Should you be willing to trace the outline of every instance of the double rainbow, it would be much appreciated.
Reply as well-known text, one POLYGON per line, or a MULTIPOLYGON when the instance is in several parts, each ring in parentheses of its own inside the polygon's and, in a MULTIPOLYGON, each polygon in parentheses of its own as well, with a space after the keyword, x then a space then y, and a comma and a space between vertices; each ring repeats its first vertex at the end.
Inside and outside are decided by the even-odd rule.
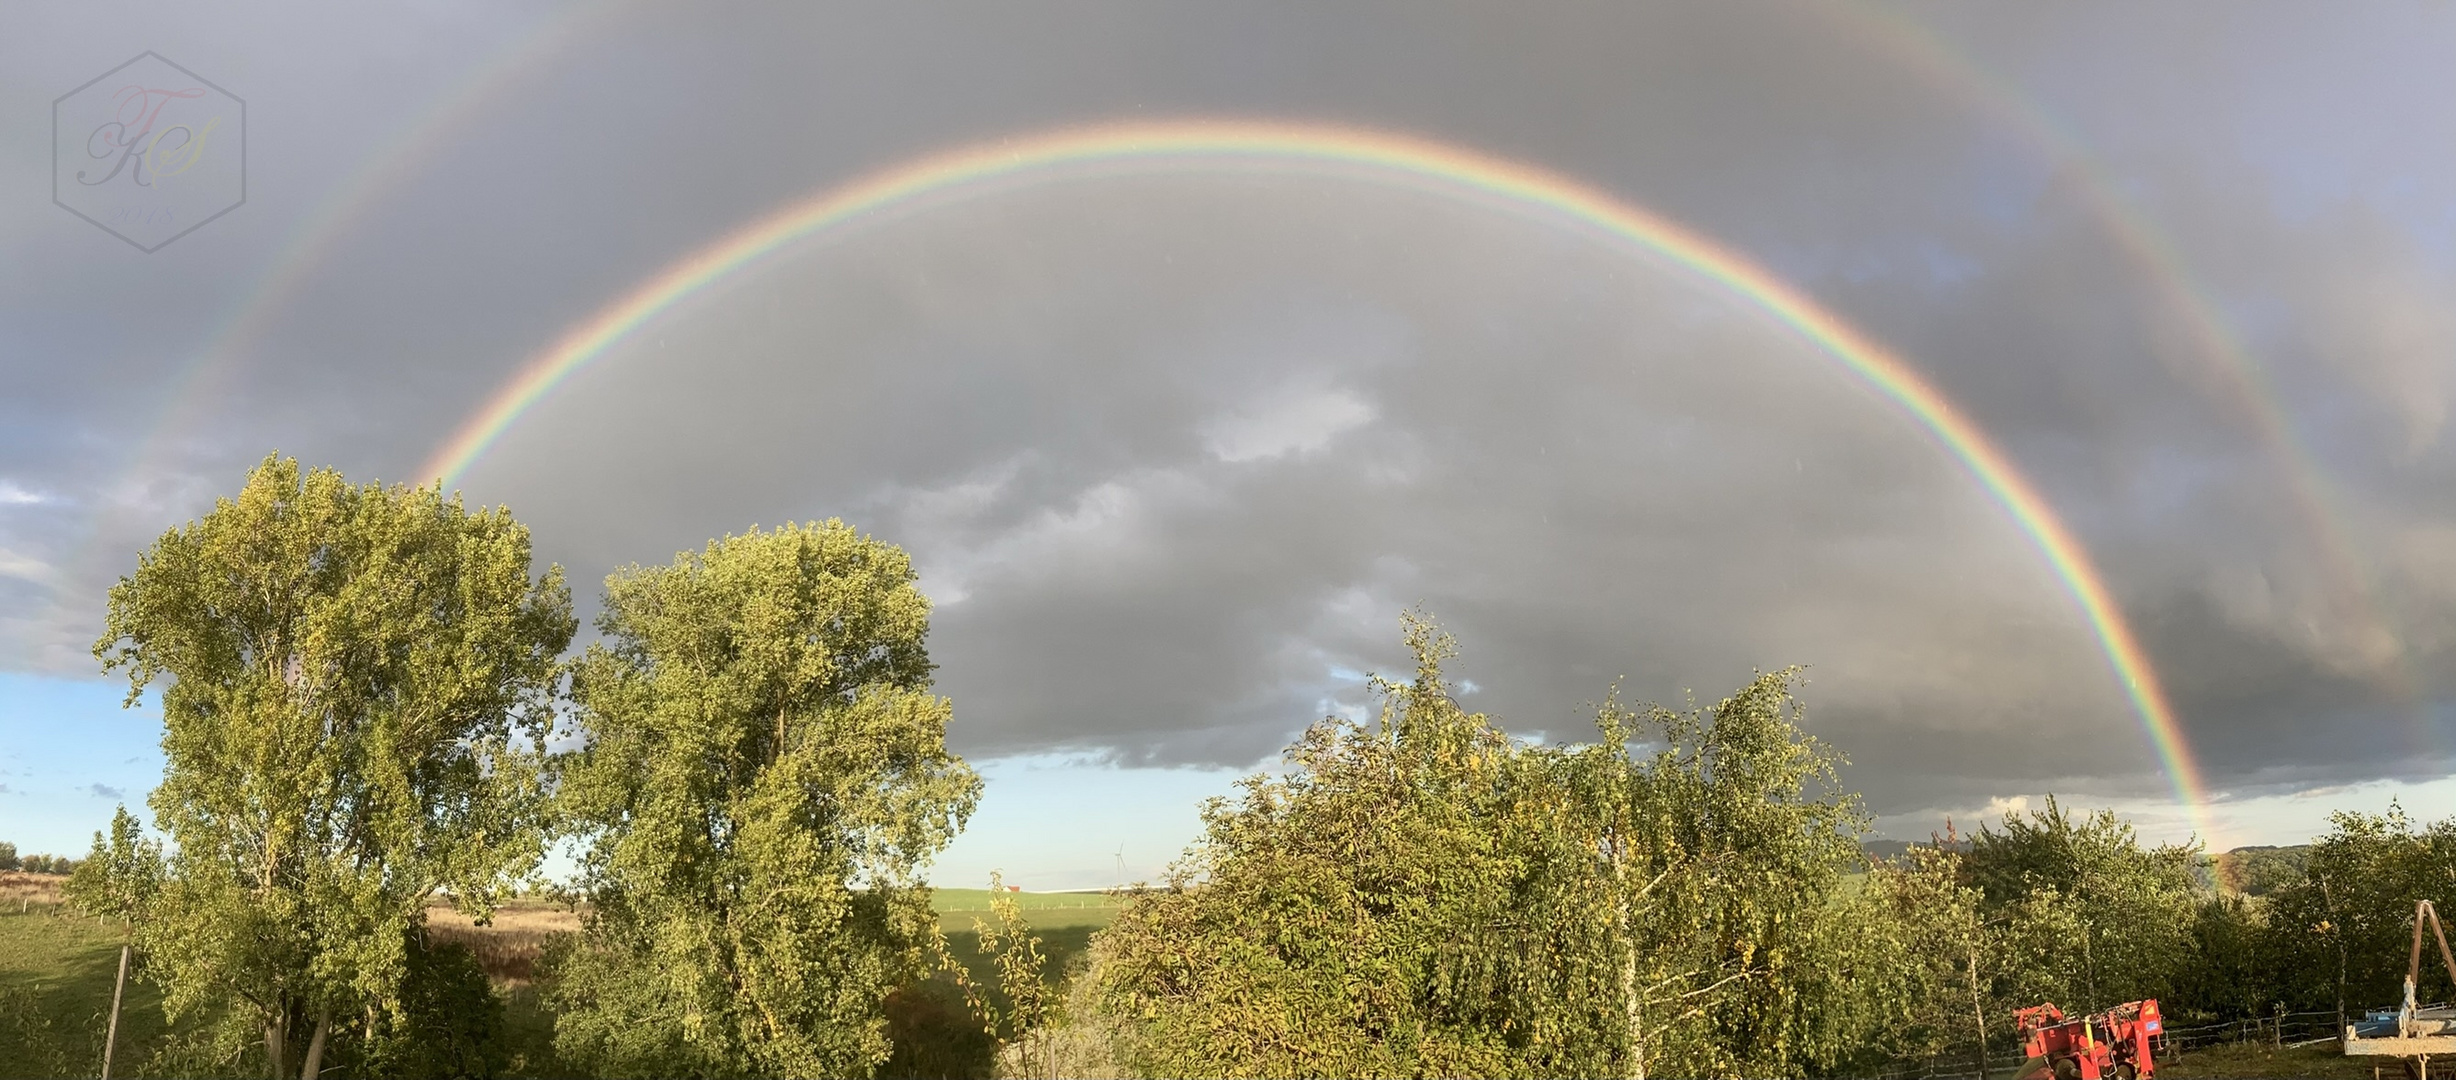
POLYGON ((2077 602, 2195 827, 2210 837, 2200 774, 2153 669, 2086 551, 2033 486, 1960 410, 1902 360, 1759 265, 1664 218, 1567 177, 1449 145, 1372 130, 1278 122, 1120 123, 1073 129, 933 155, 821 192, 700 249, 579 323, 489 398, 432 457, 419 474, 453 485, 499 436, 562 381, 680 301, 794 244, 872 214, 1011 181, 1106 168, 1267 167, 1344 170, 1592 229, 1701 274, 1806 339, 1918 422, 2003 506, 2077 602))

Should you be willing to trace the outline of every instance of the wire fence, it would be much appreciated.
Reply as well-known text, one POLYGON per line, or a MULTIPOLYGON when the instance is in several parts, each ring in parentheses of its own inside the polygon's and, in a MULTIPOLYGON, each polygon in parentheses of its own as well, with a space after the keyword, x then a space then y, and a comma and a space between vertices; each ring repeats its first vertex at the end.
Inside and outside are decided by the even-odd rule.
POLYGON ((2165 1046, 2178 1053, 2225 1043, 2265 1043, 2278 1047, 2306 1046, 2339 1038, 2336 1012, 2320 1011, 2283 1013, 2191 1027, 2168 1027, 2165 1032, 2165 1046))
MULTIPOLYGON (((1956 1053, 1940 1054, 1923 1060, 1901 1063, 1890 1069, 1870 1076, 1867 1080, 1959 1080, 1966 1077, 1972 1080, 1982 1075, 1977 1054, 1973 1048, 1956 1053)), ((2016 1050, 1989 1055, 1983 1075, 1992 1077, 2010 1077, 2026 1059, 2026 1055, 2016 1050)))
MULTIPOLYGON (((2161 1062, 2168 1056, 2225 1044, 2259 1044, 2282 1048, 2310 1046, 2338 1040, 2337 1015, 2333 1010, 2283 1013, 2187 1027, 2166 1026, 2155 1045, 2161 1062)), ((2008 1078, 2028 1059, 2017 1045, 1988 1054, 1983 1069, 1975 1048, 1965 1048, 1914 1061, 1901 1062, 1881 1072, 1870 1074, 1866 1080, 1976 1080, 1980 1077, 2008 1078)))

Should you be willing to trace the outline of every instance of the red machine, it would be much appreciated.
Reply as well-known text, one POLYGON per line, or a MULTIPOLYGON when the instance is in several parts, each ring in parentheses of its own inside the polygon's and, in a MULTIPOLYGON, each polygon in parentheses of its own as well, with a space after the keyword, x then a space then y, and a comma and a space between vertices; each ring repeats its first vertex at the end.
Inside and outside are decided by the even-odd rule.
POLYGON ((2026 1077, 2050 1070, 2056 1080, 2145 1080, 2155 1072, 2151 1040, 2163 1032, 2156 999, 2123 1004, 2099 1014, 2070 1020, 2052 1003, 2015 1011, 2017 1028, 2031 1062, 2020 1075, 2026 1077))

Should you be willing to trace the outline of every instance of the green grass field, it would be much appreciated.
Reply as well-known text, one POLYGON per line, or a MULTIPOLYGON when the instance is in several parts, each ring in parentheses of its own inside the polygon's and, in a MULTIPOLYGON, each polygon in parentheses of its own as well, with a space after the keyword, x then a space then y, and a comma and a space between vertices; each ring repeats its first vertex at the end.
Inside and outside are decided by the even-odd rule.
MULTIPOLYGON (((0 1078, 98 1074, 121 941, 119 931, 53 903, 30 902, 21 897, 0 906, 0 1078)), ((131 1066, 148 1058, 165 1031, 158 992, 132 975, 123 1007, 115 1073, 132 1076, 131 1066)))
MULTIPOLYGON (((1121 904, 1117 897, 1102 893, 1022 893, 1009 894, 1016 902, 1028 926, 1043 934, 1080 928, 1085 934, 1109 924, 1121 904)), ((984 924, 994 921, 989 890, 980 889, 942 889, 933 890, 933 908, 939 913, 941 930, 951 935, 972 932, 976 920, 984 924)))
MULTIPOLYGON (((58 903, 57 880, 14 873, 0 892, 0 1079, 98 1074, 120 939, 119 932, 58 903)), ((470 945, 498 980, 509 1007, 509 1032, 522 1060, 539 1063, 550 1053, 551 1024, 523 979, 545 934, 575 925, 568 914, 548 905, 520 902, 508 906, 494 928, 469 928, 447 914, 434 921, 439 935, 470 945)), ((974 1075, 986 1070, 989 1047, 965 1045, 959 997, 943 984, 891 1010, 897 1031, 930 1047, 899 1047, 896 1071, 917 1075, 974 1075)), ((1012 893, 1042 943, 1050 975, 1062 974, 1087 950, 1091 935, 1114 918, 1119 900, 1100 893, 1012 893)), ((993 918, 985 889, 940 889, 933 896, 951 953, 996 1001, 995 973, 980 949, 973 921, 993 918)), ((168 1035, 157 989, 132 975, 124 1005, 114 1075, 143 1076, 147 1061, 168 1035)))
MULTIPOLYGON (((1099 891, 1074 891, 1070 892, 1007 892, 1024 911, 1114 909, 1120 903, 1114 895, 1099 891)), ((988 911, 993 893, 985 889, 933 888, 933 904, 941 913, 961 911, 988 911)))

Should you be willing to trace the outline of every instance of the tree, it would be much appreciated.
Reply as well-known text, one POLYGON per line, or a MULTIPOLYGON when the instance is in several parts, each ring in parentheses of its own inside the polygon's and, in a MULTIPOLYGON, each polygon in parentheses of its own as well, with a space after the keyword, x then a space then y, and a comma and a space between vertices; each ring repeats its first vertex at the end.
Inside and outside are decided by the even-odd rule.
POLYGON ((2211 858, 2212 878, 2220 889, 2260 898, 2304 880, 2310 849, 2307 844, 2287 847, 2255 846, 2237 848, 2211 858))
MULTIPOLYGON (((2399 1001, 2407 968, 2415 903, 2423 898, 2443 906, 2456 895, 2456 817, 2419 829, 2399 804, 2380 815, 2341 811, 2331 815, 2332 830, 2310 846, 2302 882, 2273 891, 2266 898, 2270 939, 2289 981, 2280 989, 2302 1007, 2335 1008, 2342 1014, 2399 1001)), ((2436 977, 2427 963, 2422 974, 2425 985, 2436 977)), ((2427 984, 2418 990, 2426 999, 2433 993, 2427 984)))
POLYGON ((931 693, 926 638, 928 608, 905 553, 831 521, 728 537, 660 568, 631 567, 610 576, 601 627, 606 638, 576 665, 573 690, 586 745, 560 773, 569 827, 586 843, 581 884, 592 905, 584 940, 557 953, 552 966, 558 1050, 576 1066, 596 1075, 863 1075, 889 1056, 883 999, 918 973, 938 931, 918 869, 962 827, 977 799, 979 781, 943 742, 952 705, 931 693))
POLYGON ((1160 1075, 1787 1075, 1830 1067, 1861 1046, 1865 1017, 1852 1003, 1863 968, 1838 893, 1840 870, 1858 857, 1856 805, 1831 788, 1833 756, 1797 730, 1788 672, 1763 677, 1710 712, 1632 714, 1607 702, 1593 743, 1550 747, 1514 741, 1487 717, 1460 709, 1440 669, 1456 645, 1413 613, 1404 620, 1417 674, 1409 683, 1374 680, 1385 701, 1376 726, 1325 718, 1289 749, 1281 775, 1249 777, 1237 803, 1217 799, 1204 810, 1205 833, 1157 889, 1134 896, 1099 940, 1103 1010, 1137 1025, 1129 1044, 1143 1070, 1160 1075))
MULTIPOLYGON (((1132 897, 1101 938, 1104 1008, 1136 1023, 1135 1064, 1151 1075, 1509 1075, 1563 1071, 1558 1035, 1575 1038, 1601 1026, 1597 1015, 1560 1025, 1515 974, 1506 950, 1528 923, 1551 924, 1550 912, 1513 906, 1530 875, 1504 847, 1531 809, 1516 800, 1508 774, 1523 752, 1484 717, 1458 708, 1439 668, 1453 646, 1428 623, 1409 616, 1407 637, 1419 668, 1412 684, 1375 681, 1386 702, 1375 727, 1330 717, 1313 726, 1288 750, 1283 774, 1248 777, 1240 801, 1213 800, 1203 811, 1205 834, 1169 871, 1164 887, 1132 897)), ((1585 974, 1595 1014, 1611 1016, 1607 967, 1585 974)), ((1571 922, 1560 929, 1589 934, 1593 926, 1571 922)))
POLYGON ((1645 888, 1649 895, 1621 901, 1637 952, 1664 975, 1662 1005, 1639 1010, 1656 1014, 1653 1037, 1633 1043, 1638 1064, 1680 1075, 1788 1075, 1830 1070, 1868 1052, 1867 1033, 1893 1019, 1894 998, 1870 991, 1895 977, 1891 959, 1859 932, 1842 892, 1843 873, 1863 863, 1859 842, 1868 824, 1856 798, 1838 785, 1839 754, 1804 731, 1796 670, 1766 672, 1709 710, 1652 708, 1641 717, 1605 706, 1600 740, 1586 751, 1605 762, 1608 837, 1615 854, 1626 844, 1635 869, 1614 871, 1617 889, 1645 888))
POLYGON ((116 808, 107 843, 102 832, 96 833, 87 859, 77 865, 62 890, 68 901, 101 918, 119 920, 123 927, 123 943, 105 1042, 102 1078, 108 1080, 111 1072, 122 1000, 133 951, 134 934, 159 888, 163 871, 160 844, 143 838, 141 822, 122 805, 116 808))
POLYGON ((270 456, 253 470, 239 495, 159 539, 110 593, 106 629, 94 652, 108 670, 127 670, 130 704, 160 678, 166 775, 150 801, 158 824, 175 843, 156 910, 138 935, 172 1015, 213 1009, 259 1028, 270 1073, 316 1075, 336 1026, 363 1039, 391 1021, 410 963, 406 944, 431 896, 446 894, 464 912, 485 919, 507 882, 541 858, 545 802, 540 766, 558 660, 575 629, 559 567, 532 580, 529 533, 501 509, 470 512, 438 487, 351 486, 337 473, 270 456))
POLYGON ((1913 848, 1898 858, 1871 866, 1860 899, 1870 909, 1863 924, 1869 935, 1895 950, 1910 975, 1901 988, 1906 1023, 1886 1028, 1886 1049, 1893 1055, 1910 1058, 1934 1056, 1964 1046, 1975 1052, 1980 1080, 1986 1080, 1988 1055, 2005 1047, 2010 1030, 2009 1013, 1999 995, 2005 940, 2001 918, 1991 918, 1982 909, 1982 892, 1964 883, 1966 875, 1955 840, 1940 837, 1935 844, 1913 848))
POLYGON ((14 868, 29 873, 56 875, 66 875, 71 873, 77 865, 75 861, 65 856, 36 853, 25 855, 17 859, 17 864, 14 868))
POLYGON ((2169 1015, 2195 1013, 2215 1018, 2236 1019, 2267 1015, 2284 1001, 2276 936, 2267 905, 2245 896, 2218 894, 2200 899, 2190 928, 2192 959, 2175 981, 2169 1015))
POLYGON ((0 871, 14 871, 20 869, 21 863, 15 844, 7 842, 0 842, 0 871))
POLYGON ((1013 1067, 1002 1071, 1020 1077, 1047 1076, 1054 1080, 1058 1075, 1053 1057, 1055 1031, 1066 1024, 1065 999, 1048 981, 1042 943, 1023 916, 1019 902, 1004 888, 1002 875, 993 871, 990 880, 990 904, 995 923, 973 919, 981 952, 991 960, 1003 1009, 982 993, 972 992, 973 1004, 993 1038, 1003 1038, 998 1057, 1013 1067))
POLYGON ((87 858, 77 864, 62 889, 64 898, 90 914, 133 924, 141 919, 160 886, 163 869, 162 846, 144 836, 142 822, 123 806, 116 808, 108 836, 97 830, 87 858))
POLYGON ((1964 862, 1971 882, 1981 890, 1988 912, 2006 917, 2016 953, 2029 959, 2013 972, 2022 996, 2057 1001, 2068 1010, 2097 1010, 2125 1001, 2167 995, 2191 962, 2198 893, 2194 871, 2197 845, 2142 846, 2132 826, 2106 809, 2076 818, 2050 796, 2041 810, 2007 813, 2000 831, 1982 826, 1964 862))

